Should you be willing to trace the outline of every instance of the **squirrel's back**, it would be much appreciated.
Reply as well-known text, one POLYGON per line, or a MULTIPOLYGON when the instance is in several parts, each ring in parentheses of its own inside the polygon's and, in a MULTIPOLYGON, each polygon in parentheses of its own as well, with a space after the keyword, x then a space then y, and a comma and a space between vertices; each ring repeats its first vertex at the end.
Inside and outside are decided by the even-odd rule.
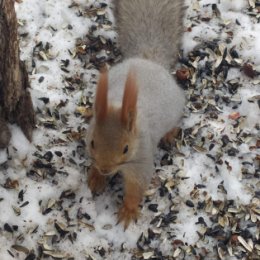
POLYGON ((121 49, 125 58, 138 57, 148 59, 160 64, 167 68, 176 62, 180 41, 183 30, 182 18, 184 13, 183 0, 114 0, 115 13, 117 29, 119 34, 119 40, 121 49))
POLYGON ((184 92, 177 84, 170 73, 164 68, 154 62, 138 58, 130 58, 112 67, 109 74, 108 100, 116 107, 120 107, 123 99, 124 89, 125 83, 130 70, 134 71, 135 75, 135 80, 138 88, 137 109, 137 117, 140 123, 139 127, 143 129, 152 139, 152 143, 155 149, 160 139, 165 133, 169 131, 179 123, 179 121, 183 114, 183 109, 185 101, 184 92))

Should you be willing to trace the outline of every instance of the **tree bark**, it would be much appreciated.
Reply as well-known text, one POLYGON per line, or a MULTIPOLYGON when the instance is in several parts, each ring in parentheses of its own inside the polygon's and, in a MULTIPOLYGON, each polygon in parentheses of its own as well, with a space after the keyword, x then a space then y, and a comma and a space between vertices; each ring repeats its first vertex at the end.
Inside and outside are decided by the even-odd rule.
POLYGON ((11 123, 17 123, 21 128, 27 138, 31 141, 33 129, 35 125, 35 116, 32 102, 29 90, 28 89, 30 86, 26 69, 25 64, 19 60, 19 46, 16 15, 14 7, 14 0, 0 0, 0 124, 5 127, 0 127, 0 144, 1 144, 1 136, 7 136, 1 133, 2 128, 6 131, 5 120, 11 123))

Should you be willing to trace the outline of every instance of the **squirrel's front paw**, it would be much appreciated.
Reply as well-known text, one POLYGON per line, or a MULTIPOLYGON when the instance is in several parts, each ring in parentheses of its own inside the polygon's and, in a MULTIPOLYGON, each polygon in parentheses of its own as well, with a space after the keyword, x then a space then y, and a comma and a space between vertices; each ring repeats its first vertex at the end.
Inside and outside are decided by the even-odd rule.
POLYGON ((126 204, 124 204, 120 209, 118 213, 118 223, 122 222, 124 226, 124 230, 126 230, 128 227, 131 221, 137 221, 138 218, 140 214, 139 210, 138 205, 136 206, 132 206, 134 205, 129 206, 126 204))
POLYGON ((96 168, 92 166, 89 173, 87 182, 88 184, 88 186, 93 194, 100 193, 105 189, 106 183, 107 182, 106 177, 100 174, 96 168))

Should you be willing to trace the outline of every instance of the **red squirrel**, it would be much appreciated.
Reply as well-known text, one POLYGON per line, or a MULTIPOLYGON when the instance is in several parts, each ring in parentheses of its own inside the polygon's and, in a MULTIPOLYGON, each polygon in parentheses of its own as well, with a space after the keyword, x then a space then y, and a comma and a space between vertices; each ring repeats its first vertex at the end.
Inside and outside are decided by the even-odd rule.
POLYGON ((100 192, 106 187, 108 177, 118 172, 123 175, 124 187, 124 201, 118 212, 118 222, 123 222, 125 230, 131 221, 137 219, 139 215, 139 205, 142 201, 143 195, 149 184, 154 171, 153 156, 159 141, 164 135, 177 125, 182 116, 185 103, 184 93, 172 77, 169 71, 170 66, 176 62, 178 49, 183 29, 182 20, 184 9, 182 0, 114 0, 116 24, 118 29, 119 41, 124 58, 122 62, 114 66, 108 71, 101 73, 96 91, 94 110, 94 115, 89 126, 87 136, 87 150, 92 160, 92 164, 88 173, 88 186, 93 193, 100 192))

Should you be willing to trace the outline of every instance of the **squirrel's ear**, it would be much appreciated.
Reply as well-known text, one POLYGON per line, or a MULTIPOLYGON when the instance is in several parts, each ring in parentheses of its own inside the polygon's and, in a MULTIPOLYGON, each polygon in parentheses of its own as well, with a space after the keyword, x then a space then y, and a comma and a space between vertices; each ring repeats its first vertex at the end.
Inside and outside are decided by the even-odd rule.
POLYGON ((106 118, 108 109, 108 103, 107 99, 108 91, 108 73, 106 69, 105 71, 101 72, 99 77, 99 81, 97 87, 95 103, 95 112, 97 121, 101 122, 102 121, 106 118))
POLYGON ((131 71, 128 74, 125 86, 124 94, 122 103, 121 120, 122 124, 126 127, 128 131, 131 131, 135 129, 135 125, 137 113, 137 103, 138 89, 134 73, 135 72, 131 71))

